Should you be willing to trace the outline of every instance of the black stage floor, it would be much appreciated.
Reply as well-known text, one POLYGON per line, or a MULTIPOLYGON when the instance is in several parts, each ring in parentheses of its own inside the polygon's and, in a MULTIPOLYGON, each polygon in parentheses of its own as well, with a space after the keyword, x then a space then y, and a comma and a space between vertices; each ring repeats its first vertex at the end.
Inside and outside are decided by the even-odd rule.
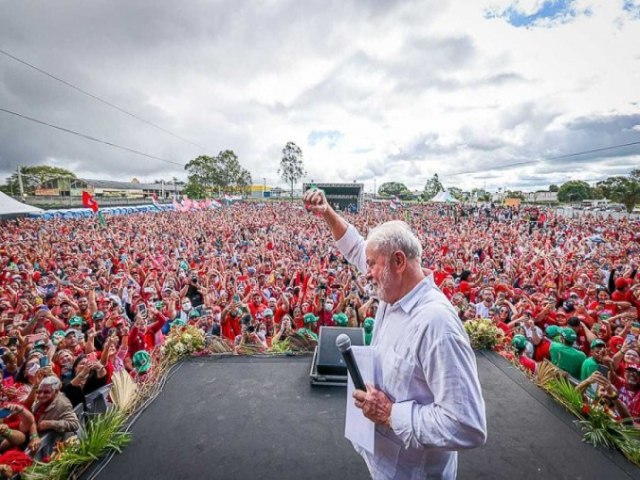
MULTIPOLYGON (((343 479, 356 480, 369 478, 365 464, 344 438, 345 389, 334 387, 310 387, 309 380, 310 357, 222 357, 213 359, 194 359, 183 363, 173 374, 160 395, 137 420, 132 429, 133 441, 122 454, 118 455, 96 476, 96 469, 85 474, 84 478, 115 479, 293 479, 343 479)), ((591 480, 640 479, 640 472, 619 454, 602 451, 583 443, 571 416, 502 359, 491 354, 478 354, 479 372, 488 411, 489 440, 484 447, 460 453, 458 479, 572 479, 591 480)))

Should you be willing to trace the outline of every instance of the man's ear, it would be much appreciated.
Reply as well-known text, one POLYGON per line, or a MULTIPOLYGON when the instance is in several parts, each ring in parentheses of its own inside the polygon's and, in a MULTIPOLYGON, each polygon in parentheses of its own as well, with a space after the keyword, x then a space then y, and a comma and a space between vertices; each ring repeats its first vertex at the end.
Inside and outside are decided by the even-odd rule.
POLYGON ((398 251, 394 252, 392 256, 392 265, 397 272, 401 272, 405 270, 407 264, 407 260, 406 256, 402 251, 398 250, 398 251))

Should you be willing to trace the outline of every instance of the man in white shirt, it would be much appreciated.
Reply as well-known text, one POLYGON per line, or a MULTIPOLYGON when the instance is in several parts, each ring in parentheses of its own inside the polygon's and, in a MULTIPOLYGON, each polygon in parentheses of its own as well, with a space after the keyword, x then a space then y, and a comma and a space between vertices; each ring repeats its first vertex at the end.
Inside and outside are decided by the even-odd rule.
POLYGON ((493 295, 490 290, 485 290, 482 294, 482 301, 476 305, 475 303, 476 315, 477 318, 491 318, 491 310, 494 306, 494 300, 493 295))
POLYGON ((485 406, 478 379, 475 357, 464 329, 452 305, 435 285, 432 274, 426 277, 421 268, 422 246, 405 222, 396 221, 383 224, 370 231, 367 241, 329 206, 322 191, 313 189, 305 193, 304 202, 308 210, 324 218, 344 256, 361 271, 366 271, 367 279, 373 283, 380 303, 375 319, 372 346, 380 375, 376 380, 376 386, 368 385, 367 392, 357 390, 354 394, 355 405, 363 410, 363 414, 377 425, 373 455, 354 445, 365 460, 373 479, 455 479, 457 471, 457 450, 478 447, 486 442, 485 406))

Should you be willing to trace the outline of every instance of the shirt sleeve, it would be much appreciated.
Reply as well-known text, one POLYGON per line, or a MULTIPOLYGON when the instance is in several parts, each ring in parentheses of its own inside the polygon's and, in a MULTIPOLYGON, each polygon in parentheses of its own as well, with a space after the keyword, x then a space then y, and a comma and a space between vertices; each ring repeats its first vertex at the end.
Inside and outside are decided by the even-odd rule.
POLYGON ((360 272, 364 272, 367 270, 366 259, 366 251, 365 253, 366 244, 364 239, 352 225, 349 225, 344 235, 336 243, 337 247, 347 260, 351 264, 357 267, 360 272))
POLYGON ((420 404, 413 400, 392 404, 391 425, 394 432, 407 448, 425 448, 451 450, 474 448, 485 443, 487 436, 485 404, 481 392, 473 350, 461 336, 452 333, 442 336, 437 342, 420 360, 428 384, 433 394, 433 402, 425 405, 420 404))

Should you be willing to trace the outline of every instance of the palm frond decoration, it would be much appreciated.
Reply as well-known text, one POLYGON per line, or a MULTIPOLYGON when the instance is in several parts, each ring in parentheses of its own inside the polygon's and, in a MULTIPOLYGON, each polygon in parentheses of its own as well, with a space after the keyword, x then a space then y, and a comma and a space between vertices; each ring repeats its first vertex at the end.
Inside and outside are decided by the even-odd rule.
POLYGON ((287 338, 278 342, 273 342, 270 349, 268 350, 272 353, 287 353, 292 352, 291 349, 291 340, 287 338))
POLYGON ((116 408, 122 412, 130 412, 132 407, 135 403, 138 392, 138 387, 126 370, 121 370, 112 375, 112 387, 110 393, 112 401, 116 408))
POLYGON ((539 386, 546 390, 547 385, 553 380, 557 379, 562 375, 559 369, 546 359, 538 365, 537 372, 537 382, 539 386))
POLYGON ((560 377, 555 379, 548 381, 546 385, 546 390, 558 401, 576 416, 582 418, 582 412, 583 402, 582 393, 576 390, 572 383, 564 377, 560 377))
POLYGON ((208 349, 209 353, 215 354, 228 353, 233 353, 233 346, 230 341, 226 338, 214 336, 210 338, 208 349))
POLYGON ((63 449, 59 447, 49 463, 37 462, 22 472, 20 476, 26 480, 65 480, 71 477, 76 469, 98 459, 110 451, 120 452, 131 440, 131 433, 122 431, 127 415, 113 407, 108 409, 106 413, 93 418, 88 424, 82 439, 77 439, 65 442, 63 449))

